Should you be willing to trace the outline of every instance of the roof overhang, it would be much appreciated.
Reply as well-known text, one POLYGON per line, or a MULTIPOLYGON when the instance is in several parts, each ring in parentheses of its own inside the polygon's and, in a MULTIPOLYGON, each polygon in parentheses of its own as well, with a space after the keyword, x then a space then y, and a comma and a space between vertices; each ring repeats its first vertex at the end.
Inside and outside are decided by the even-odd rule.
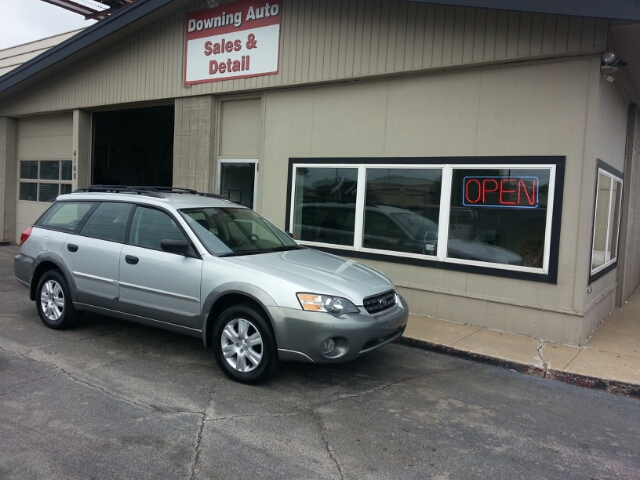
MULTIPOLYGON (((628 93, 633 101, 640 103, 640 89, 635 87, 640 84, 640 46, 640 30, 635 22, 640 22, 640 0, 394 0, 422 3, 547 14, 602 18, 611 20, 620 19, 624 22, 614 22, 613 47, 621 58, 629 64, 621 74, 628 93)), ((114 40, 130 33, 172 11, 189 4, 193 0, 137 0, 28 62, 0 77, 0 99, 35 82, 54 68, 61 68, 73 61, 94 52, 104 45, 104 41, 114 40)))
POLYGON ((73 60, 89 54, 95 50, 100 42, 108 37, 115 38, 133 31, 141 26, 139 22, 149 23, 165 13, 164 10, 171 6, 170 11, 185 4, 189 0, 138 0, 85 29, 73 37, 48 50, 17 68, 0 77, 0 98, 20 87, 23 87, 35 81, 40 74, 54 66, 59 67, 64 66, 73 56, 73 60))
POLYGON ((405 1, 455 6, 517 11, 533 13, 588 17, 617 20, 640 21, 640 0, 403 0, 405 1))

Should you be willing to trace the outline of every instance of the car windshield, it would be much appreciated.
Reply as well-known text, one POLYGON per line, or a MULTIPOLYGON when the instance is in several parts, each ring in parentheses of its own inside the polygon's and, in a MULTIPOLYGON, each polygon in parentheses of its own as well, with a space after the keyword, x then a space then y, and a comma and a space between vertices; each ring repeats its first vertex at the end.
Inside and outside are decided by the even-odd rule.
POLYGON ((200 208, 182 209, 180 213, 207 250, 212 254, 220 256, 245 255, 287 250, 301 248, 295 241, 268 221, 250 209, 228 207, 204 207, 200 208))

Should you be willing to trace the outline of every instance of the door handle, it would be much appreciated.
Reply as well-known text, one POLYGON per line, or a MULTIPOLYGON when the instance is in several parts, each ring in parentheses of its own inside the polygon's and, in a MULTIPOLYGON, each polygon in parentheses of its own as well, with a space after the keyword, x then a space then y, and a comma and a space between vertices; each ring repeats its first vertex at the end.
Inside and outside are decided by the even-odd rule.
POLYGON ((73 252, 77 252, 78 250, 78 246, 73 244, 67 244, 67 247, 68 251, 73 252))
POLYGON ((126 263, 133 265, 137 264, 139 262, 139 258, 134 256, 128 255, 126 255, 125 258, 126 263))

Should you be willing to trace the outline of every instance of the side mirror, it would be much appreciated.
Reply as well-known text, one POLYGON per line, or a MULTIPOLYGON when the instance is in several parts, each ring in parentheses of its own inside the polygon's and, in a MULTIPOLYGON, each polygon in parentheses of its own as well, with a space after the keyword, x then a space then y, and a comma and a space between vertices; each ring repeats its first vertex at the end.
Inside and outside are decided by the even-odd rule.
POLYGON ((179 240, 175 239, 165 239, 161 241, 161 249, 166 252, 169 253, 181 255, 186 255, 189 251, 190 247, 190 243, 186 240, 182 239, 179 240))

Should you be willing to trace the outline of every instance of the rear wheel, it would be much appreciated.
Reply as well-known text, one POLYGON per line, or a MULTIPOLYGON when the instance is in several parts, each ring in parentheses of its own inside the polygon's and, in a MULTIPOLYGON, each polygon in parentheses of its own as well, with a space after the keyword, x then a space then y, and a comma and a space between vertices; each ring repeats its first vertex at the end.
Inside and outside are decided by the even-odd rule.
POLYGON ((213 333, 213 345, 216 361, 225 374, 232 379, 247 384, 255 384, 263 382, 275 373, 279 366, 275 338, 270 325, 261 311, 251 303, 244 303, 227 308, 220 316, 215 325, 213 333))
POLYGON ((65 279, 61 272, 55 270, 51 270, 42 275, 38 284, 36 292, 36 303, 38 313, 43 323, 48 327, 54 329, 65 329, 74 325, 80 315, 73 307, 68 287, 65 279))

